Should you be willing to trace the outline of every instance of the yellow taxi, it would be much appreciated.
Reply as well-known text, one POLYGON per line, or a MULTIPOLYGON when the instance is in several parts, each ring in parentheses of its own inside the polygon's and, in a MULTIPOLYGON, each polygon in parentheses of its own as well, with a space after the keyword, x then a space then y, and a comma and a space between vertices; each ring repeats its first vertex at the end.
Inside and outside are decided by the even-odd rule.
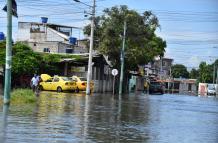
POLYGON ((50 75, 46 74, 41 74, 42 83, 41 81, 39 85, 40 90, 48 90, 60 92, 65 91, 74 91, 76 90, 77 86, 76 82, 71 80, 69 77, 61 76, 57 76, 51 77, 50 75))
MULTIPOLYGON (((75 91, 77 92, 81 91, 85 91, 86 89, 87 83, 87 79, 83 77, 73 76, 72 75, 72 80, 75 81, 77 86, 75 91)), ((92 80, 90 83, 90 88, 92 92, 94 89, 94 84, 92 80)))

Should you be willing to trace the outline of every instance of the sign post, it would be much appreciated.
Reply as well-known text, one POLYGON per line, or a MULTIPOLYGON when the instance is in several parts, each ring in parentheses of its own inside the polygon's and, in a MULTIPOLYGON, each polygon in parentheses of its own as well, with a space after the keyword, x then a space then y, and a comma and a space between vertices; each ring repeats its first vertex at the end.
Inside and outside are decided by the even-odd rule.
POLYGON ((115 86, 114 88, 115 84, 115 77, 118 73, 118 70, 117 69, 113 69, 112 72, 113 77, 114 75, 113 82, 113 96, 114 94, 114 90, 115 86))

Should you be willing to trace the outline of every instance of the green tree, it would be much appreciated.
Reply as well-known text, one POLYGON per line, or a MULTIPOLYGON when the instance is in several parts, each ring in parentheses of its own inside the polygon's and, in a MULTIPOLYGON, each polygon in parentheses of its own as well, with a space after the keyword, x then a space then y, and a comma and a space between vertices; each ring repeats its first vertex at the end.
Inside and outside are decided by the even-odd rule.
MULTIPOLYGON (((114 7, 105 9, 103 15, 96 18, 95 23, 95 48, 101 53, 107 55, 114 65, 114 66, 118 68, 120 64, 120 56, 122 44, 122 38, 124 21, 128 22, 127 23, 126 39, 125 52, 125 66, 126 70, 136 70, 139 64, 144 64, 152 60, 156 56, 163 55, 166 46, 166 42, 162 40, 162 38, 156 36, 155 31, 159 26, 159 22, 156 16, 150 11, 146 11, 141 15, 134 10, 129 10, 127 6, 121 6, 119 7, 114 7)), ((90 25, 85 27, 84 32, 85 34, 90 35, 90 25)))
POLYGON ((212 73, 213 69, 213 66, 211 65, 207 65, 206 62, 201 62, 199 66, 199 81, 205 83, 212 83, 213 79, 213 71, 212 73))
POLYGON ((193 79, 198 79, 199 77, 199 71, 195 69, 192 69, 189 74, 189 77, 193 79))
POLYGON ((13 46, 12 53, 13 56, 12 61, 12 71, 13 75, 17 75, 16 76, 28 74, 31 75, 38 72, 39 70, 40 64, 42 60, 41 56, 37 53, 33 52, 33 50, 28 46, 24 44, 18 42, 13 46))
POLYGON ((177 65, 173 65, 172 68, 172 74, 174 78, 180 78, 180 77, 184 78, 188 78, 189 76, 189 72, 188 72, 186 67, 184 65, 180 64, 175 64, 177 65))

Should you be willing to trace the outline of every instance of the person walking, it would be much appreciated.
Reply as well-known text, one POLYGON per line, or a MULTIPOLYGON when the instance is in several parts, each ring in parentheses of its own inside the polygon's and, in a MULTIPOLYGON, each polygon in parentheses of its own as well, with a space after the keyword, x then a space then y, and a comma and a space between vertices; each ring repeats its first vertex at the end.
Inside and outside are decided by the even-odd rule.
POLYGON ((38 81, 39 79, 35 73, 31 80, 31 87, 34 93, 36 90, 38 85, 38 81))

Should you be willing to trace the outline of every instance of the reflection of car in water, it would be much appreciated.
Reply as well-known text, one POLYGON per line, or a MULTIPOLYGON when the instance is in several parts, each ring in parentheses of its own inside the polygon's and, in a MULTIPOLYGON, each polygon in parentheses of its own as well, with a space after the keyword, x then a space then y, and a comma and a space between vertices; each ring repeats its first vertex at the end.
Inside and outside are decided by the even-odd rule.
POLYGON ((162 84, 163 83, 157 82, 150 82, 149 87, 149 94, 157 94, 155 93, 163 94, 164 92, 164 88, 162 84))
MULTIPOLYGON (((87 79, 83 77, 72 76, 72 80, 76 82, 76 87, 77 85, 76 90, 76 92, 83 91, 87 90, 86 89, 87 83, 87 79)), ((92 80, 90 83, 90 89, 92 92, 94 88, 94 84, 92 80)))
POLYGON ((51 90, 60 92, 65 91, 71 91, 76 90, 76 82, 71 80, 69 77, 60 76, 56 76, 52 77, 46 74, 41 74, 41 77, 42 81, 39 86, 40 90, 51 90))
POLYGON ((209 95, 216 95, 216 90, 215 85, 211 84, 208 84, 208 88, 207 93, 209 95))

